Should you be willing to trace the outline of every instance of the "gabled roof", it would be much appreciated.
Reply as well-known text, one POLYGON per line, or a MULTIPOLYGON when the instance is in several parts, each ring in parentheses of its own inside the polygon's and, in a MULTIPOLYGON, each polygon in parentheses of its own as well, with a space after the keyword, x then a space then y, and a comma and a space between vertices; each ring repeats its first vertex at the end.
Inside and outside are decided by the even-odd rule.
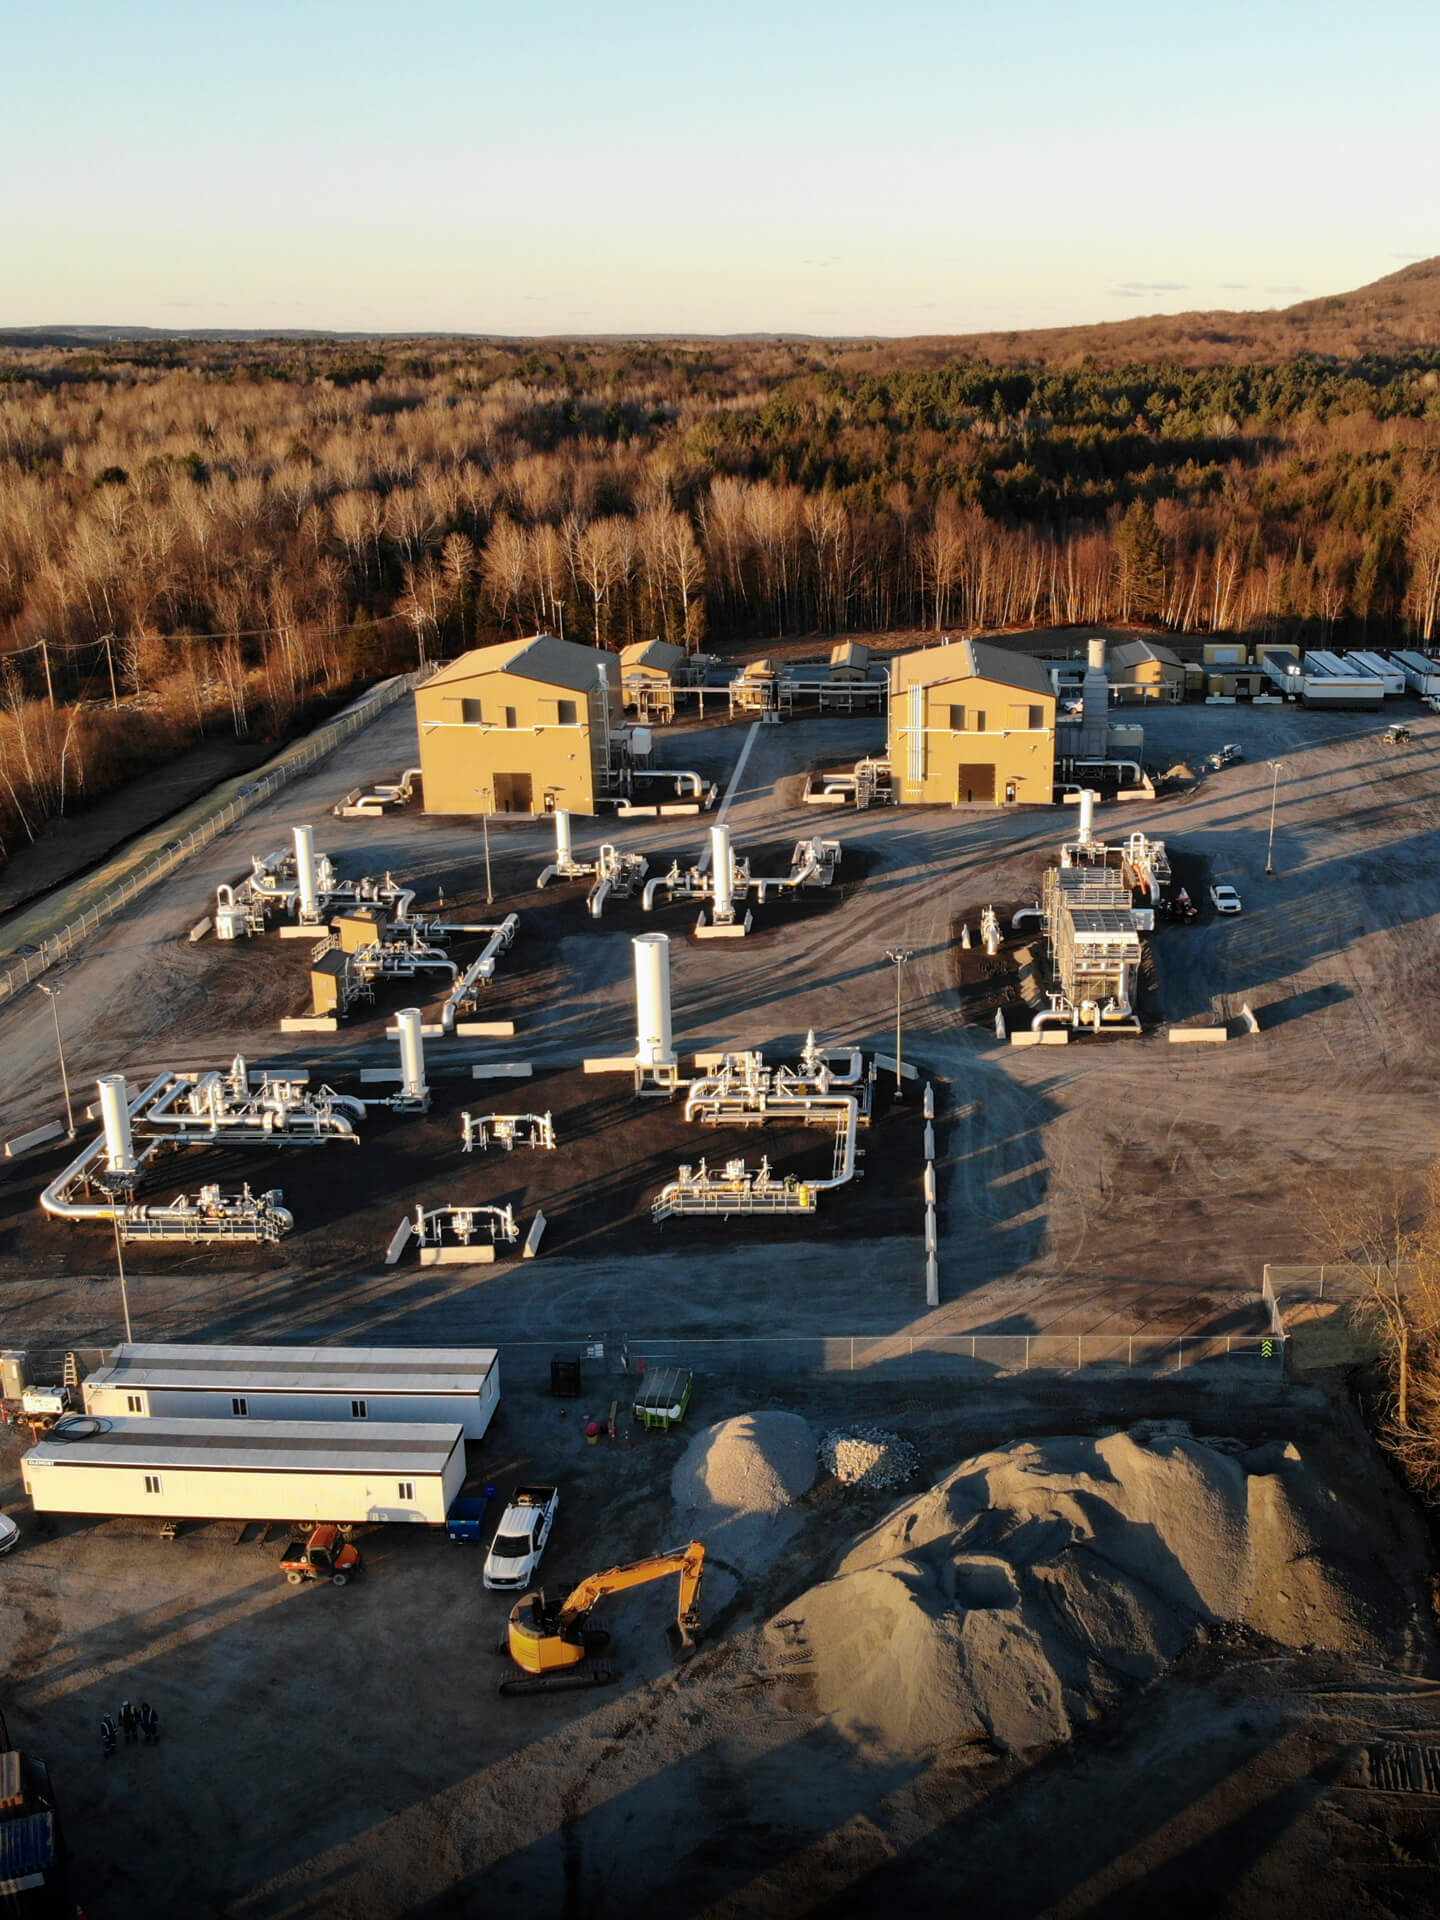
POLYGON ((1166 646, 1141 638, 1135 638, 1110 647, 1107 652, 1107 665, 1134 668, 1151 660, 1164 665, 1183 668, 1183 664, 1178 655, 1166 646))
POLYGON ((530 638, 468 651, 427 680, 419 691, 426 691, 437 686, 471 681, 485 675, 499 672, 580 692, 588 692, 598 685, 601 665, 610 667, 612 684, 617 684, 614 654, 544 634, 530 638))
POLYGON ((831 667, 854 668, 864 671, 868 669, 870 658, 870 648, 862 643, 851 640, 838 643, 831 649, 830 660, 831 667))
POLYGON ((892 685, 895 692, 912 685, 936 685, 976 678, 1054 699, 1054 689, 1047 668, 1034 657, 978 641, 962 640, 896 655, 892 664, 892 685))
POLYGON ((684 649, 676 645, 656 639, 645 642, 635 642, 621 650, 622 669, 647 668, 671 673, 687 664, 688 657, 684 649))

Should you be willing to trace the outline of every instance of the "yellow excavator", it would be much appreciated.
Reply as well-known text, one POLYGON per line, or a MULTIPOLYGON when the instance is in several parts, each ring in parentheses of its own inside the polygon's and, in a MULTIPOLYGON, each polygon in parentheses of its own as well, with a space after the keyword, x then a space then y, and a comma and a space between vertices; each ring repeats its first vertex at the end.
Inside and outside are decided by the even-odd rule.
POLYGON ((654 1556, 587 1577, 559 1605, 548 1604, 543 1592, 530 1593, 516 1603, 510 1614, 507 1640, 501 1648, 522 1672, 499 1684, 500 1695, 528 1695, 608 1684, 615 1676, 613 1670, 591 1658, 609 1643, 609 1633, 585 1625, 592 1610, 604 1597, 674 1575, 679 1575, 678 1616, 668 1632, 675 1658, 686 1659, 698 1648, 702 1636, 699 1607, 705 1556, 704 1544, 694 1540, 682 1549, 654 1556))

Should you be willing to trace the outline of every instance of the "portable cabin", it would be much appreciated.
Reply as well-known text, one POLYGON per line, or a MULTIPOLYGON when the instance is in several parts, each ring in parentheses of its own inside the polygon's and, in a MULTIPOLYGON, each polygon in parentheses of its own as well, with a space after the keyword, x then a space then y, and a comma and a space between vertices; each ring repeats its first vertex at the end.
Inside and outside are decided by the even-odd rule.
POLYGON ((358 1431, 353 1422, 241 1421, 110 1417, 92 1434, 82 1416, 71 1416, 21 1458, 22 1484, 36 1511, 164 1519, 227 1519, 300 1523, 408 1523, 442 1525, 466 1478, 464 1435, 458 1424, 377 1424, 358 1431))
POLYGON ((107 1362, 81 1383, 86 1413, 109 1416, 216 1420, 238 1423, 244 1420, 456 1424, 470 1440, 484 1436, 500 1399, 498 1349, 418 1349, 127 1344, 114 1349, 107 1362))

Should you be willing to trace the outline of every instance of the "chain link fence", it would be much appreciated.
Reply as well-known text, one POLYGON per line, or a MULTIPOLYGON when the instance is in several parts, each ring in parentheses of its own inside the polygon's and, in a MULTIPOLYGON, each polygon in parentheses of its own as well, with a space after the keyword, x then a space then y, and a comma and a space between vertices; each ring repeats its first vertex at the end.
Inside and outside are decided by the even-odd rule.
POLYGON ((78 945, 96 929, 172 873, 190 857, 286 787, 414 690, 426 674, 414 671, 383 683, 351 708, 308 737, 292 755, 134 872, 61 930, 43 941, 34 953, 19 956, 0 973, 0 1004, 4 1004, 40 975, 70 955, 78 945))
POLYGON ((1121 1372, 1171 1373, 1218 1362, 1283 1372, 1285 1336, 1272 1332, 1251 1335, 1062 1333, 845 1335, 661 1338, 648 1342, 630 1335, 568 1345, 563 1340, 503 1342, 503 1349, 527 1374, 559 1353, 570 1353, 606 1374, 636 1373, 639 1366, 680 1365, 700 1371, 744 1372, 770 1381, 800 1374, 860 1373, 881 1368, 917 1373, 942 1372, 975 1380, 1030 1371, 1070 1372, 1097 1369, 1121 1372))

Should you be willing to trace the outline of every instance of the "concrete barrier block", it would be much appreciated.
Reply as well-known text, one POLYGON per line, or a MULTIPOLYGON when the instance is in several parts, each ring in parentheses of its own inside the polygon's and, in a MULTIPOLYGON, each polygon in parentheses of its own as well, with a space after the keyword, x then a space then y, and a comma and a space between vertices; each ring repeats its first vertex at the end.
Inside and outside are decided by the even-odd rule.
POLYGON ((285 1033, 302 1032, 338 1032, 339 1028, 338 1020, 331 1016, 305 1016, 301 1017, 284 1017, 280 1022, 280 1031, 285 1033))
POLYGON ((459 1022, 455 1028, 456 1035, 464 1037, 515 1037, 515 1024, 513 1020, 489 1022, 459 1022))
POLYGON ((939 1307, 938 1260, 936 1253, 929 1252, 926 1261, 926 1305, 932 1307, 939 1307))
POLYGON ((1027 1029, 1018 1029, 1009 1034, 1009 1044, 1013 1047, 1033 1047, 1038 1045, 1042 1037, 1040 1032, 1027 1029))
POLYGON ((299 926, 286 924, 279 927, 278 931, 280 939, 302 939, 317 942, 328 937, 329 929, 326 925, 312 926, 299 926))
POLYGON ((533 1077, 533 1067, 531 1063, 507 1062, 503 1063, 483 1063, 473 1064, 471 1068, 471 1078, 478 1080, 493 1078, 510 1078, 521 1079, 533 1077))
POLYGON ((398 1263, 414 1232, 414 1224, 407 1215, 402 1221, 388 1244, 385 1260, 386 1266, 392 1266, 398 1263))
POLYGON ((66 1128, 63 1122, 55 1121, 31 1129, 6 1141, 3 1149, 5 1158, 12 1158, 66 1136, 66 1128))
POLYGON ((582 1063, 582 1071, 586 1074, 601 1074, 623 1072, 633 1072, 636 1064, 634 1056, 621 1056, 595 1057, 584 1059, 582 1063))
POLYGON ((924 1173, 923 1188, 925 1200, 928 1206, 933 1207, 936 1202, 936 1179, 934 1167, 932 1162, 927 1161, 924 1173))
POLYGON ((529 1259, 536 1257, 547 1223, 543 1210, 537 1210, 522 1249, 522 1258, 529 1259))
MULTIPOLYGON (((895 1057, 877 1053, 875 1060, 876 1066, 882 1071, 893 1075, 895 1071, 895 1057)), ((907 1081, 919 1079, 919 1069, 907 1060, 902 1067, 902 1078, 907 1081)))
POLYGON ((927 1121, 924 1136, 924 1156, 927 1162, 933 1162, 935 1155, 935 1134, 933 1122, 927 1121))
POLYGON ((425 1266, 450 1265, 493 1264, 496 1258, 494 1245, 490 1243, 474 1243, 468 1246, 460 1245, 426 1246, 420 1249, 420 1265, 425 1266))
POLYGON ((1070 1040, 1070 1030, 1066 1028, 1048 1028, 1039 1030, 1037 1038, 1040 1045, 1059 1046, 1068 1045, 1070 1040))
POLYGON ((187 936, 190 943, 196 943, 204 938, 214 925, 211 916, 205 916, 190 928, 187 936))
POLYGON ((1223 1027, 1174 1027, 1169 1030, 1168 1037, 1170 1043, 1179 1044, 1224 1044, 1228 1038, 1227 1030, 1223 1027))

